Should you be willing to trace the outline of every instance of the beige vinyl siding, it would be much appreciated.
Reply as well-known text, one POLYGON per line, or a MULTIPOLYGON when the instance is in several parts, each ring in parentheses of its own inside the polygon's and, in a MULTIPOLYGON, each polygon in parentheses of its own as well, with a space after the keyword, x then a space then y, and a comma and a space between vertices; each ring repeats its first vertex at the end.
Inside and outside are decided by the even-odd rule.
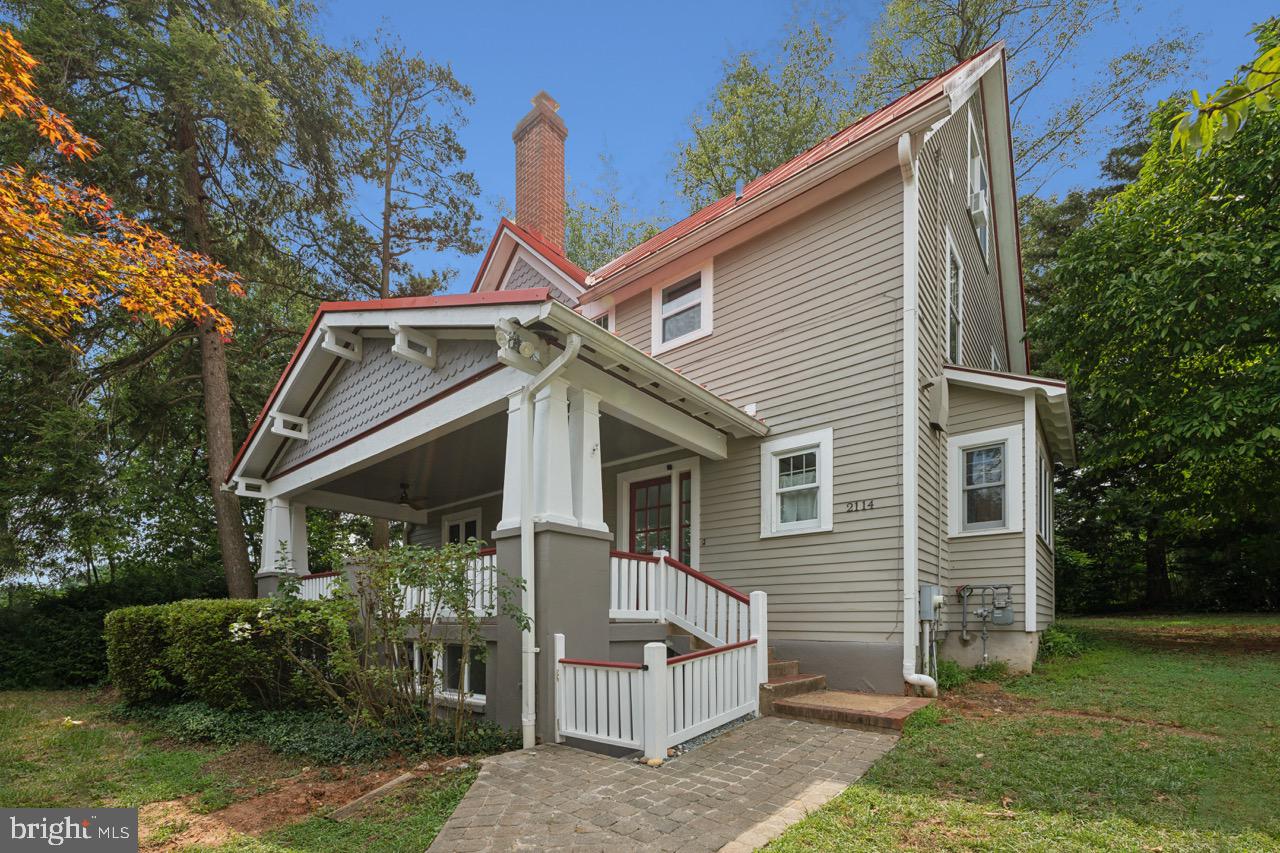
MULTIPOLYGON (((731 440, 727 461, 701 460, 701 569, 741 590, 764 590, 769 594, 771 638, 884 642, 901 636, 901 366, 902 192, 897 170, 883 173, 854 190, 713 259, 714 332, 710 336, 663 353, 658 358, 738 405, 755 404, 774 437, 832 426, 834 433, 834 531, 768 538, 760 538, 760 457, 758 440, 731 440), (847 501, 874 500, 873 510, 846 513, 847 501)), ((629 298, 617 305, 617 334, 645 351, 650 350, 650 293, 629 298)))
POLYGON ((442 519, 446 516, 467 510, 478 506, 481 510, 481 538, 485 540, 485 545, 493 545, 493 531, 501 519, 502 509, 502 496, 497 494, 458 503, 442 509, 429 511, 428 524, 411 526, 409 537, 409 543, 426 547, 438 547, 442 542, 442 519))
MULTIPOLYGON (((1042 631, 1056 619, 1055 557, 1053 551, 1045 541, 1037 535, 1036 564, 1037 592, 1037 628, 1042 631)), ((1037 418, 1037 430, 1042 447, 1047 448, 1043 426, 1037 418)), ((1051 524, 1056 524, 1056 518, 1050 518, 1051 524)), ((1049 461, 1052 465, 1052 455, 1049 461)))
MULTIPOLYGON (((1024 532, 956 537, 949 540, 950 570, 948 586, 954 589, 967 584, 1006 583, 1011 585, 1017 621, 1011 626, 991 626, 991 630, 1025 630, 1026 600, 1026 560, 1024 532)), ((955 437, 972 432, 1013 425, 1023 427, 1024 403, 1021 396, 956 386, 952 386, 950 397, 949 435, 955 437)), ((955 595, 949 595, 947 614, 948 629, 957 629, 960 624, 960 606, 955 595)), ((1022 484, 1010 484, 1011 488, 1022 488, 1022 484)), ((1023 501, 1029 499, 1024 490, 1023 501)))

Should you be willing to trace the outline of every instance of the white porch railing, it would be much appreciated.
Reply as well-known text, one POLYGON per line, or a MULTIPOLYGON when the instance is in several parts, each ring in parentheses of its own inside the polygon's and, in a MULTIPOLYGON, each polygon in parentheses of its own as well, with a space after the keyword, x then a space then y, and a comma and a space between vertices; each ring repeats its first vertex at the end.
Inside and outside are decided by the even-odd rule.
POLYGON ((564 658, 565 636, 558 633, 555 638, 557 741, 572 737, 618 746, 642 749, 646 758, 666 758, 667 749, 757 710, 762 672, 767 672, 767 646, 757 638, 670 658, 663 643, 646 644, 643 665, 564 658))
POLYGON ((326 597, 340 581, 340 576, 338 572, 321 572, 300 577, 300 597, 304 600, 315 601, 326 597))
POLYGON ((750 604, 748 596, 664 554, 652 556, 619 551, 611 551, 611 592, 610 619, 644 619, 671 622, 710 645, 719 646, 741 642, 750 637, 750 604))
MULTIPOLYGON (((471 609, 474 615, 482 618, 496 616, 498 576, 496 558, 496 548, 481 549, 477 558, 468 569, 468 585, 472 593, 471 609)), ((426 590, 419 588, 410 588, 406 593, 405 612, 416 610, 420 606, 425 605, 429 613, 431 605, 426 590)), ((452 609, 447 606, 442 606, 440 614, 446 617, 454 615, 452 609)))

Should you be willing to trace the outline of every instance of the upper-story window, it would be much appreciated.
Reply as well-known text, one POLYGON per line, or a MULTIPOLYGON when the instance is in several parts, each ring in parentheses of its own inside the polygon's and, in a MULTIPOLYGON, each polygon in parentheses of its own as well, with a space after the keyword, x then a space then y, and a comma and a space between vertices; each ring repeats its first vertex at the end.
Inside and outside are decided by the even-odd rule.
POLYGON ((613 331, 614 315, 611 309, 591 319, 592 322, 607 331, 613 331))
POLYGON ((950 363, 960 364, 962 355, 963 317, 963 280, 964 276, 963 265, 953 239, 948 230, 946 242, 946 281, 947 359, 950 363))
POLYGON ((971 113, 968 125, 968 206, 978 243, 984 258, 989 258, 990 206, 989 181, 983 146, 971 113))
POLYGON ((990 369, 993 371, 1000 371, 1004 369, 1000 355, 994 344, 990 348, 990 369))
POLYGON ((708 335, 712 332, 712 284, 711 265, 709 264, 696 274, 673 284, 654 290, 651 352, 656 353, 708 335))

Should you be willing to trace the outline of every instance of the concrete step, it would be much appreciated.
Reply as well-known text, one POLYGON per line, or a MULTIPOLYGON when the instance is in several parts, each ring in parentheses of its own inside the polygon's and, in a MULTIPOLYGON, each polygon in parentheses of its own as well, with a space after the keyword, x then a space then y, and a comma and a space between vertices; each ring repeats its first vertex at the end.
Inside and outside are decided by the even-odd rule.
POLYGON ((900 732, 906 720, 910 715, 931 703, 932 699, 821 689, 804 692, 794 692, 772 701, 770 713, 776 716, 822 723, 839 727, 878 731, 900 732))
POLYGON ((826 675, 797 673, 789 675, 771 676, 765 684, 760 685, 760 715, 770 714, 774 705, 778 700, 804 693, 826 690, 826 675))
POLYGON ((768 666, 768 675, 770 679, 780 676, 799 675, 799 661, 795 660, 776 660, 770 659, 768 666))

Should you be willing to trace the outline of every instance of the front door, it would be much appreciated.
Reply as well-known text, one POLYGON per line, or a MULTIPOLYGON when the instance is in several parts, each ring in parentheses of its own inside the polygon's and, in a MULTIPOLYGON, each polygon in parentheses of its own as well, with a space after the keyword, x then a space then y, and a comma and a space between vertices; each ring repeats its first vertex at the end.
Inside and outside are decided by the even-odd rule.
POLYGON ((686 470, 674 476, 668 475, 631 483, 629 495, 630 518, 629 523, 629 550, 637 553, 648 554, 660 549, 667 551, 678 561, 689 563, 692 557, 692 473, 686 470))

